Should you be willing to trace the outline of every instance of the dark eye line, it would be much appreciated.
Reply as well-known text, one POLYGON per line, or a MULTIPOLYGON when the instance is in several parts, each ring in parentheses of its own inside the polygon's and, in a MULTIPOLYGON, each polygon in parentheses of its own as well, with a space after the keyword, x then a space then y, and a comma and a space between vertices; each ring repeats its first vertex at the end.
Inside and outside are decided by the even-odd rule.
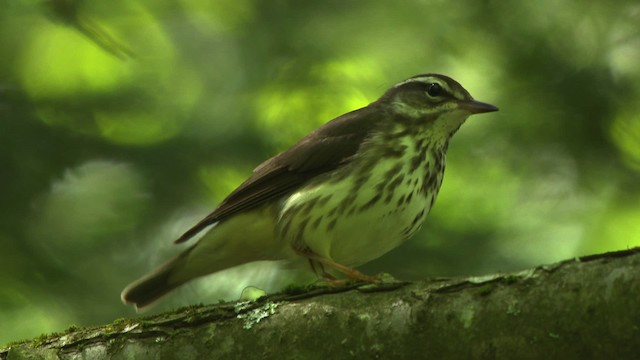
POLYGON ((421 91, 426 95, 433 101, 439 102, 444 100, 448 98, 454 98, 443 86, 436 82, 424 83, 426 82, 410 82, 402 84, 400 88, 405 89, 405 91, 414 90, 421 91), (439 86, 439 93, 434 96, 429 94, 430 87, 435 84, 435 85, 439 86))

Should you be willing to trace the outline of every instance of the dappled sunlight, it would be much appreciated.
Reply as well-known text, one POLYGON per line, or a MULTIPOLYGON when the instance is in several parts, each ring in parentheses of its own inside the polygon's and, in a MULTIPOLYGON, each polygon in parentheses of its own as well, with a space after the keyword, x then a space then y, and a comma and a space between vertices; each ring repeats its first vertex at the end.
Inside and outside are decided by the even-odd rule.
POLYGON ((202 166, 198 171, 198 178, 207 190, 206 195, 210 202, 211 210, 220 202, 232 191, 242 183, 247 178, 251 175, 251 170, 247 169, 243 172, 240 167, 225 167, 218 165, 213 165, 211 166, 202 166))
POLYGON ((613 249, 627 249, 640 246, 640 209, 637 205, 640 201, 640 195, 633 198, 625 199, 627 205, 622 207, 618 207, 614 210, 606 209, 610 211, 602 212, 600 218, 588 227, 592 231, 589 235, 588 242, 585 247, 587 253, 594 253, 610 251, 613 249))
POLYGON ((18 284, 3 282, 3 286, 0 290, 0 305, 5 309, 12 309, 12 311, 0 311, 0 339, 25 340, 40 334, 62 331, 73 324, 68 320, 74 318, 74 310, 64 305, 62 301, 58 298, 32 288, 22 287, 18 284))
MULTIPOLYGON (((629 76, 638 76, 640 70, 637 65, 637 61, 640 57, 640 39, 637 35, 637 20, 632 17, 626 21, 620 21, 615 23, 614 28, 611 32, 609 40, 611 48, 606 55, 608 59, 609 65, 615 75, 620 77, 629 76)), ((636 8, 635 13, 637 14, 640 10, 636 8)))
POLYGON ((627 166, 637 172, 640 172, 640 114, 638 104, 637 102, 630 104, 630 109, 623 109, 613 122, 610 128, 610 135, 616 145, 622 154, 622 158, 627 166))
MULTIPOLYGON (((454 7, 448 2, 316 2, 235 0, 138 2, 134 1, 21 1, 8 1, 0 12, 0 149, 2 155, 0 262, 13 271, 2 272, 0 319, 0 343, 76 324, 94 324, 133 314, 117 298, 124 285, 194 243, 200 235, 181 245, 172 242, 211 211, 265 160, 283 150, 329 120, 371 103, 397 82, 419 73, 438 72, 459 80, 475 99, 496 105, 501 111, 468 119, 450 143, 442 190, 421 231, 409 242, 376 261, 376 270, 420 278, 458 274, 480 274, 523 268, 587 254, 640 246, 640 66, 639 5, 623 1, 598 3, 545 0, 537 2, 475 2, 468 0, 454 7)), ((259 263, 209 276, 179 290, 152 311, 195 303, 237 298, 249 284, 272 292, 292 282, 305 283, 310 279, 273 264, 259 263)))
POLYGON ((74 29, 42 21, 31 31, 32 37, 31 42, 23 54, 20 69, 22 84, 24 88, 33 99, 40 101, 69 97, 82 93, 95 93, 99 94, 116 90, 133 74, 134 70, 131 62, 125 62, 104 51, 96 45, 88 41, 74 29))
POLYGON ((99 111, 95 113, 95 121, 102 137, 117 144, 130 145, 148 145, 168 139, 174 136, 179 132, 180 128, 179 124, 174 117, 170 117, 166 114, 135 111, 116 113, 107 111, 99 111))
POLYGON ((281 148, 294 142, 308 133, 314 128, 342 114, 365 106, 383 94, 372 91, 382 80, 373 62, 354 59, 353 61, 343 60, 317 65, 311 72, 311 77, 318 77, 313 83, 303 84, 273 83, 264 88, 257 99, 256 110, 256 118, 259 128, 263 131, 272 134, 271 141, 281 148), (355 68, 363 71, 354 72, 355 68), (365 96, 364 89, 368 91, 365 96))
POLYGON ((149 198, 142 178, 130 165, 108 161, 92 161, 71 169, 66 170, 63 176, 54 181, 49 192, 43 195, 38 201, 34 220, 30 227, 30 239, 36 247, 44 246, 62 257, 100 247, 101 242, 110 242, 112 236, 131 231, 138 224, 139 216, 144 209, 149 198))
MULTIPOLYGON (((514 154, 500 159, 495 156, 482 156, 492 154, 490 149, 469 158, 467 162, 458 158, 459 152, 452 152, 444 182, 436 206, 432 211, 429 221, 441 226, 479 234, 490 232, 491 239, 490 243, 475 243, 470 238, 457 245, 498 254, 502 257, 526 266, 562 260, 588 248, 587 244, 590 239, 586 219, 592 219, 602 213, 602 203, 598 200, 611 193, 605 188, 596 192, 580 188, 576 166, 568 154, 556 151, 544 150, 532 156, 514 158, 514 154), (514 167, 509 163, 515 160, 519 165, 514 167), (465 223, 464 230, 456 224, 465 223)), ((441 233, 432 233, 427 228, 418 235, 424 240, 415 239, 415 246, 429 246, 432 242, 440 243, 449 241, 441 233)), ((479 146, 491 148, 491 143, 479 146)))
POLYGON ((118 57, 93 40, 80 28, 38 19, 35 26, 30 30, 31 41, 22 54, 19 70, 23 87, 33 101, 38 104, 37 113, 46 124, 94 134, 114 143, 143 146, 164 141, 180 133, 194 104, 200 97, 202 86, 199 79, 191 70, 176 66, 176 56, 174 47, 160 25, 141 6, 128 6, 129 16, 115 20, 119 27, 106 27, 124 37, 136 56, 118 57), (84 111, 77 113, 79 107, 84 107, 84 111))
POLYGON ((178 2, 184 6, 184 12, 190 23, 194 24, 200 31, 207 32, 230 32, 235 30, 254 19, 256 11, 251 0, 222 0, 212 1, 190 0, 179 0, 178 2))

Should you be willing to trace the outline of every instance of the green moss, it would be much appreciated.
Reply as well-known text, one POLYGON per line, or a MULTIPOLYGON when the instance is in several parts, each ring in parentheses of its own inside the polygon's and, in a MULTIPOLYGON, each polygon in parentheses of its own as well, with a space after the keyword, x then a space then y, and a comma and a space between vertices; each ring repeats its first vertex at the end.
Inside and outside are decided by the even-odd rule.
POLYGON ((164 315, 170 315, 181 314, 187 312, 193 312, 201 309, 206 306, 205 305, 201 303, 197 303, 199 304, 194 304, 186 306, 180 307, 170 312, 168 312, 164 315))
POLYGON ((490 294, 494 289, 495 288, 495 284, 491 283, 487 283, 477 288, 477 291, 480 296, 486 296, 490 294))
POLYGON ((508 285, 514 284, 520 281, 521 278, 519 276, 515 275, 507 275, 503 277, 503 281, 508 285))
POLYGON ((61 333, 64 334, 69 334, 77 331, 81 329, 77 326, 78 325, 72 324, 66 329, 61 333))
POLYGON ((62 334, 55 332, 54 333, 48 334, 42 334, 34 339, 33 340, 29 345, 30 348, 37 348, 42 346, 48 342, 49 340, 62 334))
POLYGON ((132 321, 131 319, 123 318, 119 318, 115 320, 114 320, 112 324, 115 326, 119 326, 124 325, 124 326, 128 325, 132 323, 132 321))
POLYGON ((513 300, 508 303, 507 314, 511 315, 516 316, 520 314, 520 310, 519 301, 517 300, 513 300))
POLYGON ((28 343, 31 340, 19 340, 15 341, 12 341, 8 343, 4 346, 0 347, 0 352, 6 349, 14 347, 28 343))
POLYGON ((143 328, 155 325, 153 321, 145 320, 140 320, 139 325, 142 329, 143 328))
POLYGON ((297 295, 305 293, 309 290, 308 285, 288 284, 290 285, 288 285, 282 289, 281 294, 290 295, 297 295))

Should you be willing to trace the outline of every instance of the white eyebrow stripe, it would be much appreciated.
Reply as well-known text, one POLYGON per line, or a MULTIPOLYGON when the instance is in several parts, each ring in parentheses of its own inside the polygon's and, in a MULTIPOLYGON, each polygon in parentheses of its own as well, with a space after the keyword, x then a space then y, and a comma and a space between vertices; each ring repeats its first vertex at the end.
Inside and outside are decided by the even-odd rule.
POLYGON ((419 82, 424 84, 437 83, 449 93, 452 94, 457 94, 451 88, 447 82, 439 78, 432 76, 423 76, 421 77, 411 78, 406 80, 399 83, 394 86, 396 88, 409 83, 419 82))
POLYGON ((425 76, 423 77, 411 78, 403 81, 395 85, 394 87, 398 87, 408 83, 416 82, 429 83, 437 83, 446 88, 448 88, 448 86, 438 79, 432 76, 425 76))
POLYGON ((414 82, 431 83, 436 83, 443 87, 447 93, 451 94, 455 98, 460 99, 464 99, 464 94, 450 87, 450 85, 445 81, 437 77, 431 76, 423 76, 421 77, 417 77, 408 79, 401 82, 393 86, 396 88, 406 84, 414 82))

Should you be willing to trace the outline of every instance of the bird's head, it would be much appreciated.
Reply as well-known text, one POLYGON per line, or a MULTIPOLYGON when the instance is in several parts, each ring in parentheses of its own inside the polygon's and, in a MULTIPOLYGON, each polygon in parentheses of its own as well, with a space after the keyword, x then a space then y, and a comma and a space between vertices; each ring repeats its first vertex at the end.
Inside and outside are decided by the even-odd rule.
POLYGON ((421 74, 400 82, 387 91, 377 103, 383 104, 389 111, 392 117, 403 123, 409 122, 409 126, 429 126, 435 134, 440 133, 445 137, 450 137, 470 115, 480 113, 498 111, 497 107, 489 104, 474 100, 467 90, 462 87, 458 82, 447 76, 436 74, 421 74))

